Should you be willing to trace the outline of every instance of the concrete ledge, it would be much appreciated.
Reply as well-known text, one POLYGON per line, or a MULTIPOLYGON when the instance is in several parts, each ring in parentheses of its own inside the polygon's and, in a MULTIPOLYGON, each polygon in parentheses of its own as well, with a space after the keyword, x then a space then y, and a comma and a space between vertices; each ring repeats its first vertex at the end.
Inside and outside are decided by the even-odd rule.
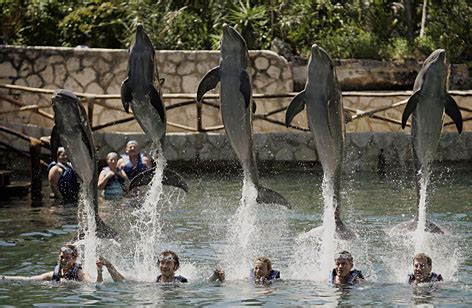
MULTIPOLYGON (((346 151, 344 170, 348 172, 363 171, 376 171, 379 154, 382 148, 388 168, 410 168, 412 159, 411 140, 409 133, 396 132, 376 133, 348 133, 346 137, 346 151)), ((210 164, 217 161, 226 164, 235 164, 236 157, 225 134, 213 133, 202 134, 198 133, 172 133, 167 136, 165 155, 169 162, 195 163, 210 164)), ((299 162, 312 163, 318 161, 311 132, 278 132, 276 133, 257 133, 254 140, 257 158, 261 163, 268 162, 299 162)), ((436 157, 438 162, 458 162, 472 164, 472 132, 463 132, 462 134, 454 133, 443 133, 436 157)), ((93 133, 99 157, 104 158, 108 152, 113 151, 123 153, 127 141, 134 139, 140 143, 146 153, 150 148, 150 143, 144 134, 130 133, 93 133)), ((28 125, 17 124, 8 126, 30 136, 39 137, 49 135, 51 129, 28 125)), ((17 155, 7 151, 2 151, 0 163, 8 166, 12 169, 28 168, 29 164, 19 163, 17 155)), ((28 143, 10 135, 0 133, 0 137, 9 144, 24 151, 28 151, 28 143)), ((49 154, 44 149, 42 153, 49 154)))

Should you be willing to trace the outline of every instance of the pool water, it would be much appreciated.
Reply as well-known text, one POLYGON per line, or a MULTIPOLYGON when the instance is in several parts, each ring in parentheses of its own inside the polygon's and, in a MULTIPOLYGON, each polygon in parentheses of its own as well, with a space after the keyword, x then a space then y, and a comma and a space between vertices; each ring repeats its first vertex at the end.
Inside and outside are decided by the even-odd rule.
MULTIPOLYGON (((415 244, 412 233, 392 234, 389 230, 397 224, 411 219, 416 211, 416 195, 412 177, 405 174, 383 177, 370 173, 356 173, 344 175, 342 185, 342 220, 359 235, 356 239, 334 243, 337 250, 349 250, 354 256, 354 266, 365 274, 366 282, 358 286, 341 288, 326 284, 328 271, 316 270, 317 252, 320 243, 312 229, 321 225, 323 204, 321 193, 321 173, 299 169, 288 172, 273 172, 262 177, 260 182, 285 196, 294 208, 290 210, 272 205, 259 205, 251 208, 251 225, 237 224, 242 181, 237 174, 206 174, 198 176, 187 175, 190 191, 186 196, 172 188, 164 188, 164 203, 160 204, 158 242, 151 248, 156 254, 163 249, 172 249, 178 253, 181 265, 177 273, 188 278, 190 283, 178 286, 157 285, 152 281, 157 275, 157 266, 153 264, 143 268, 136 265, 133 253, 135 239, 131 230, 136 222, 135 209, 129 205, 132 201, 112 202, 101 202, 100 210, 102 218, 124 236, 119 241, 103 240, 99 242, 98 254, 108 257, 129 280, 115 284, 107 273, 103 284, 0 281, 0 305, 150 305, 247 306, 294 306, 323 304, 336 305, 472 305, 472 299, 472 230, 472 176, 470 172, 444 168, 435 173, 429 188, 427 217, 448 231, 443 235, 427 235, 422 244, 424 251, 433 257, 433 271, 441 273, 445 281, 435 286, 412 287, 405 284, 406 274, 411 271, 415 244), (273 268, 280 270, 282 279, 270 286, 255 286, 246 280, 254 257, 265 255, 272 259, 273 268), (225 283, 209 283, 206 279, 215 267, 223 267, 227 274, 225 283), (239 240, 241 233, 248 233, 243 243, 239 240)), ((57 262, 58 249, 63 243, 71 240, 77 232, 77 208, 52 204, 49 199, 44 198, 42 204, 32 204, 29 198, 0 201, 0 275, 33 275, 51 271, 57 262)), ((96 269, 86 264, 86 268, 94 278, 96 269)))

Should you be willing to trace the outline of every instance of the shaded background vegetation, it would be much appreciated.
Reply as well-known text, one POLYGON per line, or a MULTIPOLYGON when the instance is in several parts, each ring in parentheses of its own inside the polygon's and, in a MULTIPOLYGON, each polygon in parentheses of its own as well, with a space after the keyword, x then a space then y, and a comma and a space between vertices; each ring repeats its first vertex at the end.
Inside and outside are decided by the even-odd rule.
POLYGON ((131 40, 137 23, 143 23, 157 49, 186 49, 190 50, 217 49, 223 23, 235 26, 245 38, 250 49, 273 49, 288 58, 294 55, 306 55, 313 42, 323 47, 335 58, 404 59, 410 58, 423 59, 435 48, 445 48, 452 62, 466 62, 471 60, 472 40, 471 22, 472 8, 469 0, 404 0, 400 1, 378 0, 331 1, 299 0, 182 0, 152 1, 148 0, 120 1, 80 0, 0 0, 1 25, 0 43, 16 45, 70 46, 85 45, 98 48, 127 48, 131 40), (427 14, 422 32, 421 25, 423 9, 427 14))

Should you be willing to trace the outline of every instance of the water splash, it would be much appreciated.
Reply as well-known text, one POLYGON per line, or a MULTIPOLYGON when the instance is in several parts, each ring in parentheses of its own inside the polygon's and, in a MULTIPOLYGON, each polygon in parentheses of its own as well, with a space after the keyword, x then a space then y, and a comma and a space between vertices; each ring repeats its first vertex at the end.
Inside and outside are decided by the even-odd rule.
POLYGON ((136 278, 143 281, 151 281, 155 280, 158 269, 157 262, 157 255, 159 240, 161 235, 162 227, 160 206, 159 202, 161 198, 163 190, 162 180, 163 178, 163 171, 166 165, 166 158, 162 155, 157 156, 163 152, 159 144, 156 150, 153 150, 151 155, 157 163, 154 176, 151 182, 150 187, 145 196, 141 207, 135 209, 131 214, 133 223, 130 227, 130 232, 129 236, 131 241, 132 248, 131 249, 133 259, 133 263, 131 267, 136 278))
POLYGON ((335 237, 336 226, 335 221, 335 211, 336 207, 334 195, 334 189, 333 182, 325 175, 323 179, 322 190, 324 208, 322 220, 322 226, 301 234, 295 240, 296 244, 294 256, 291 261, 292 266, 289 267, 289 275, 294 278, 318 281, 326 281, 328 276, 329 271, 333 268, 333 263, 335 252, 340 246, 340 241, 337 241, 335 237), (304 269, 302 273, 299 272, 301 267, 304 269))
POLYGON ((428 240, 428 235, 426 231, 426 219, 427 197, 427 189, 429 185, 430 178, 430 174, 426 169, 421 175, 420 182, 420 189, 418 209, 418 218, 417 227, 414 234, 415 249, 415 253, 422 252, 425 250, 425 247, 429 241, 428 240))
POLYGON ((256 201, 258 192, 256 187, 246 176, 243 182, 242 196, 240 200, 240 205, 237 211, 231 220, 228 232, 228 245, 224 259, 227 264, 224 265, 229 276, 238 279, 244 279, 247 275, 247 270, 251 266, 254 255, 252 249, 252 243, 253 237, 256 233, 257 202, 256 201))
POLYGON ((79 233, 79 237, 82 236, 81 240, 77 244, 81 253, 80 259, 86 272, 91 273, 95 273, 95 267, 96 253, 99 242, 99 240, 96 235, 96 223, 92 193, 86 189, 82 189, 80 195, 78 210, 79 233))

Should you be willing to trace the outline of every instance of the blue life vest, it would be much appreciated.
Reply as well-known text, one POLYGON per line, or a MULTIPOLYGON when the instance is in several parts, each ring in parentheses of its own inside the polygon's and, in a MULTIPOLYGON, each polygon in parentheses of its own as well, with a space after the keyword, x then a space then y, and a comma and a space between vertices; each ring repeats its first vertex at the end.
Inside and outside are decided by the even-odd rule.
POLYGON ((138 156, 138 162, 136 166, 133 166, 129 158, 129 155, 125 154, 124 153, 121 157, 123 158, 125 164, 124 165, 123 169, 127 175, 129 180, 131 181, 135 176, 144 171, 148 168, 147 167, 143 162, 143 158, 144 156, 140 153, 138 156))
MULTIPOLYGON (((431 272, 430 277, 424 282, 429 283, 427 282, 433 283, 441 281, 443 281, 441 274, 436 274, 438 273, 431 272)), ((407 281, 408 284, 413 284, 411 283, 415 282, 416 278, 414 274, 408 274, 407 281)))
POLYGON ((74 170, 69 162, 65 164, 53 161, 48 166, 48 172, 53 166, 57 166, 61 168, 63 172, 58 182, 58 188, 63 198, 64 202, 68 203, 71 202, 76 202, 79 198, 80 185, 78 179, 77 173, 74 170))
MULTIPOLYGON (((184 277, 180 275, 179 276, 175 276, 174 278, 174 282, 185 283, 186 283, 188 282, 187 278, 184 277)), ((160 279, 162 275, 158 275, 157 279, 156 280, 157 283, 160 283, 160 279)))
POLYGON ((53 274, 52 281, 54 281, 58 282, 63 278, 67 280, 73 280, 77 281, 78 279, 78 273, 82 268, 81 264, 80 262, 76 262, 72 268, 65 275, 61 277, 60 274, 60 267, 59 263, 55 268, 53 274))
MULTIPOLYGON (((280 279, 280 271, 275 270, 271 270, 268 276, 266 277, 265 277, 267 281, 266 282, 270 284, 277 279, 280 279)), ((255 281, 256 277, 253 269, 251 269, 250 273, 250 277, 251 281, 255 281)))
MULTIPOLYGON (((124 193, 124 186, 125 180, 120 176, 116 174, 113 177, 109 178, 104 188, 103 195, 104 199, 114 199, 122 197, 124 193)), ((111 169, 108 167, 106 167, 102 170, 107 172, 111 169)))
MULTIPOLYGON (((348 285, 353 285, 359 282, 359 279, 364 279, 364 278, 361 271, 355 269, 351 271, 350 270, 346 283, 348 285)), ((337 274, 336 269, 333 269, 330 273, 328 280, 329 283, 335 283, 335 278, 337 274)))

